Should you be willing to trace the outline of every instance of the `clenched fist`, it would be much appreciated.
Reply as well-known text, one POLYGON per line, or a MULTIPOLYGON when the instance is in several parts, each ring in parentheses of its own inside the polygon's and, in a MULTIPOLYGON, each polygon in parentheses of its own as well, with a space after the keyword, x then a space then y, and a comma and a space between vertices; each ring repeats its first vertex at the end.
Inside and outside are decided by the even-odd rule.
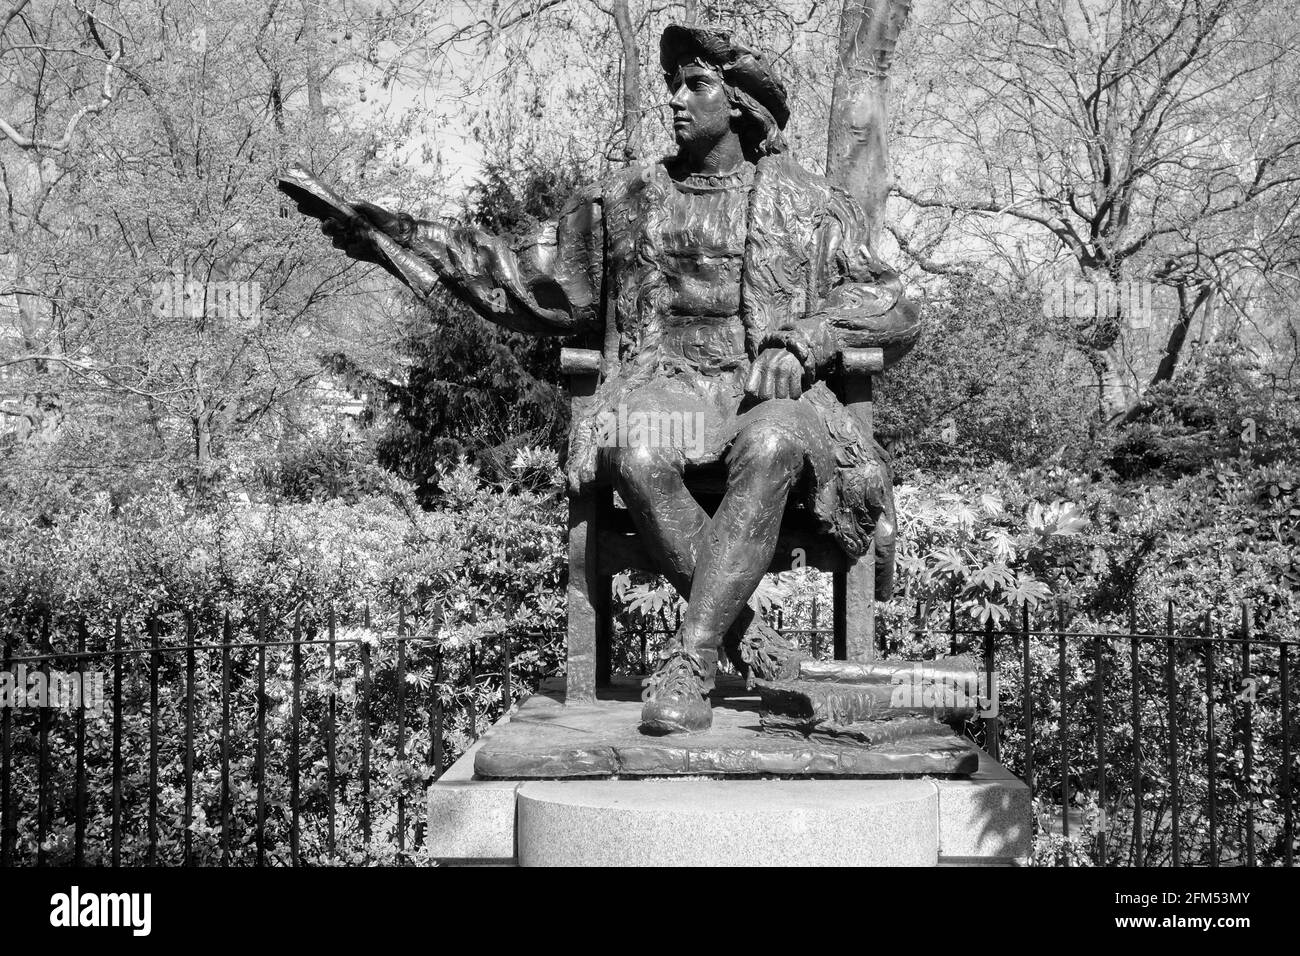
MULTIPOLYGON (((377 252, 367 233, 338 220, 325 220, 321 227, 324 234, 332 240, 332 244, 353 259, 384 265, 384 260, 377 252)), ((354 201, 351 206, 363 216, 375 230, 386 234, 404 245, 411 237, 415 224, 410 216, 402 213, 392 213, 377 205, 361 201, 354 201)))
POLYGON ((775 398, 797 398, 801 395, 804 369, 798 358, 785 348, 769 348, 760 353, 752 368, 745 388, 746 392, 763 401, 775 398))

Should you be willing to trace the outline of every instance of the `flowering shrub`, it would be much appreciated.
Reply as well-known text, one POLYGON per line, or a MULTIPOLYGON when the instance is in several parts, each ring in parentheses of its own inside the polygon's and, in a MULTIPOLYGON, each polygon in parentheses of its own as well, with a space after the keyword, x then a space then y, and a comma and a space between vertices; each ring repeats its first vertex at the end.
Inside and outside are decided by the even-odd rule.
MULTIPOLYGON (((146 648, 151 624, 165 647, 186 646, 188 625, 200 642, 220 643, 227 621, 232 634, 229 745, 232 815, 228 829, 233 860, 248 862, 255 852, 256 724, 259 702, 266 704, 267 848, 271 864, 288 862, 290 736, 294 678, 293 654, 287 646, 265 650, 265 700, 258 698, 254 641, 261 619, 271 640, 326 640, 332 611, 338 643, 332 657, 325 642, 301 645, 301 860, 320 863, 417 862, 424 786, 470 744, 503 706, 503 668, 510 666, 512 697, 560 667, 565 565, 563 500, 554 456, 527 455, 509 485, 490 485, 462 461, 440 471, 445 503, 434 511, 421 511, 407 486, 390 478, 382 495, 277 504, 235 500, 202 511, 162 486, 114 508, 103 494, 79 510, 19 502, 0 514, 0 607, 7 647, 16 656, 39 652, 43 627, 55 652, 75 649, 78 625, 84 621, 88 651, 109 650, 120 617, 127 648, 146 648), (327 853, 327 732, 331 700, 334 714, 336 854, 327 853), (361 833, 363 785, 368 787, 373 840, 361 833), (370 775, 360 773, 364 725, 371 735, 370 775), (397 857, 398 800, 403 803, 406 856, 397 857), (369 654, 369 701, 362 701, 363 645, 369 654), (403 691, 398 693, 398 635, 403 633, 403 691), (398 727, 404 727, 404 753, 398 753, 398 727)), ((187 672, 184 651, 170 651, 153 667, 148 652, 123 657, 124 861, 146 862, 150 685, 157 685, 160 726, 158 861, 179 862, 182 852, 187 672)), ((218 651, 199 651, 195 663, 195 818, 191 828, 194 860, 221 861, 222 660, 218 651)), ((104 862, 110 844, 112 699, 101 716, 86 716, 89 776, 87 863, 104 862)), ((51 862, 71 862, 75 790, 72 717, 59 713, 51 723, 51 791, 55 812, 44 843, 51 862)), ((38 718, 18 711, 13 725, 20 858, 35 856, 38 718)), ((110 669, 112 659, 101 657, 92 666, 110 669)))

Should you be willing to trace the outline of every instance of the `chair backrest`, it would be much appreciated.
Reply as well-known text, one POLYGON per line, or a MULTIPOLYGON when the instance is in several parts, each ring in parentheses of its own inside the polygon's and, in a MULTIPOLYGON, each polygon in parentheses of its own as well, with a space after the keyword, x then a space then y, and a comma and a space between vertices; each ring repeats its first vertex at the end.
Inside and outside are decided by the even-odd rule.
POLYGON ((883 350, 879 348, 844 348, 839 355, 839 373, 841 377, 840 400, 856 418, 860 425, 868 435, 874 435, 874 421, 872 405, 873 393, 873 375, 883 372, 884 362, 883 350))

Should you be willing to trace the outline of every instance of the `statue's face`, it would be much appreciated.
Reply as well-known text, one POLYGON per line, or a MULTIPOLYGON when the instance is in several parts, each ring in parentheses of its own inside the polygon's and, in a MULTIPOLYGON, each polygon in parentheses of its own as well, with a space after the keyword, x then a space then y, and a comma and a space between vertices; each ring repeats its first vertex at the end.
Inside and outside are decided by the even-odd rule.
POLYGON ((722 78, 717 72, 694 63, 688 63, 680 66, 671 82, 673 93, 670 103, 673 114, 673 129, 676 142, 683 150, 704 152, 730 132, 732 115, 740 112, 729 106, 722 78))

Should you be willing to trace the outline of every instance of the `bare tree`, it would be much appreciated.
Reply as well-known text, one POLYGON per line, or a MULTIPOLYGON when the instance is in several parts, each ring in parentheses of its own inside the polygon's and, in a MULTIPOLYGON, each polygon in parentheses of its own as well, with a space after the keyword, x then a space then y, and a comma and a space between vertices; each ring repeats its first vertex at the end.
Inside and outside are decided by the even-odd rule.
POLYGON ((595 5, 613 20, 621 49, 620 82, 623 144, 622 149, 624 159, 629 161, 637 158, 641 150, 641 64, 638 47, 637 29, 627 0, 613 0, 609 6, 595 5))
MULTIPOLYGON (((894 189, 925 221, 936 214, 953 240, 948 249, 966 253, 988 237, 1002 254, 1014 246, 1019 256, 1038 243, 1040 264, 1072 260, 1081 274, 1117 283, 1128 277, 1168 285, 1176 293, 1177 309, 1149 384, 1167 379, 1176 369, 1192 326, 1215 298, 1231 295, 1233 276, 1266 257, 1259 244, 1288 240, 1259 230, 1260 215, 1277 204, 1293 206, 1300 174, 1300 135, 1295 124, 1296 25, 1285 4, 1272 0, 1073 0, 1058 4, 994 0, 955 0, 934 7, 909 78, 908 180, 894 189)), ((1104 353, 1122 333, 1126 317, 1122 310, 1082 324, 1077 333, 1104 373, 1104 353)), ((1115 421, 1130 420, 1135 411, 1121 408, 1115 421)))
POLYGON ((888 135, 889 129, 889 74, 897 42, 910 13, 911 0, 844 0, 840 23, 839 52, 829 121, 826 169, 828 177, 855 198, 866 213, 871 240, 878 243, 890 184, 888 135))

